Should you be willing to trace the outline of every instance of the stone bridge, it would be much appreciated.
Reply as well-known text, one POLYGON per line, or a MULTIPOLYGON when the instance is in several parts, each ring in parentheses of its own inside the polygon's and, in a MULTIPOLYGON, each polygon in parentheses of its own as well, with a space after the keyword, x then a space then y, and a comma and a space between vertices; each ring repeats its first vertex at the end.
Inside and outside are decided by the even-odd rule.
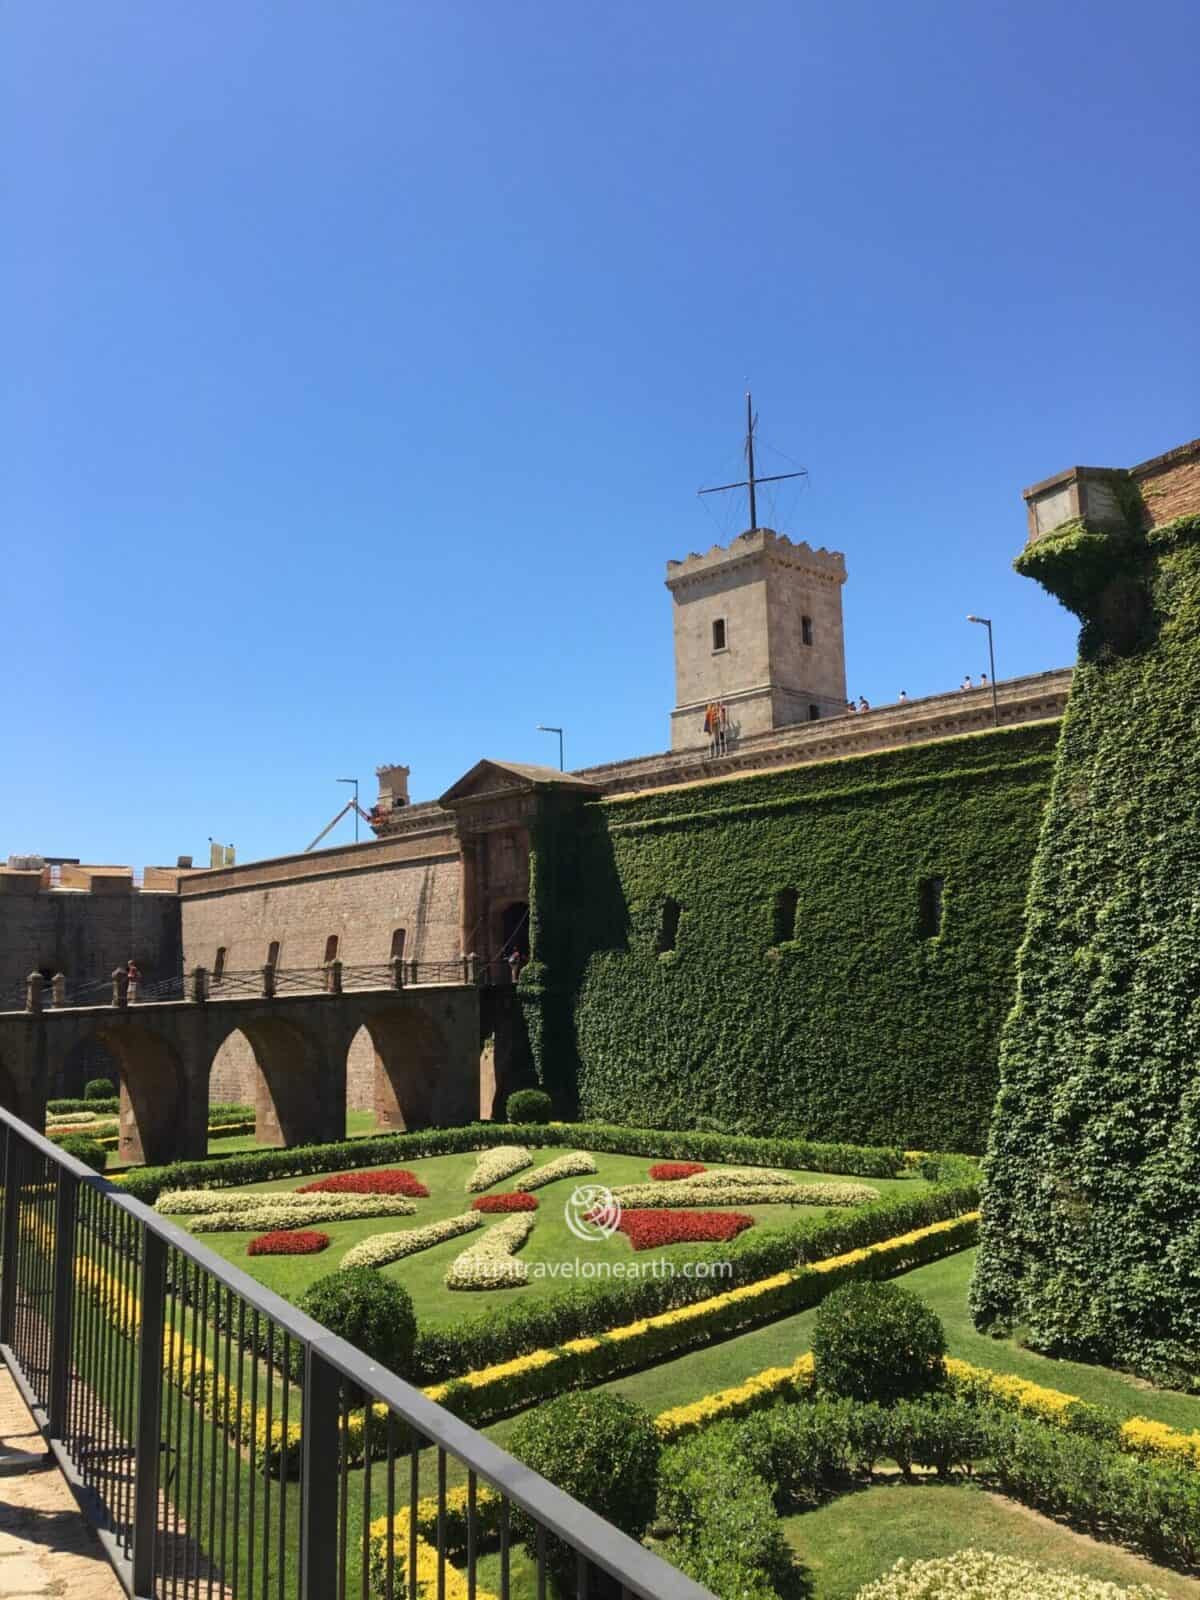
POLYGON ((98 1039, 118 1062, 120 1078, 120 1160, 154 1164, 206 1155, 210 1068, 221 1045, 237 1029, 248 1039, 257 1066, 256 1135, 260 1143, 280 1145, 330 1141, 346 1137, 346 1056, 358 1030, 365 1027, 375 1051, 375 1106, 381 1130, 467 1122, 480 1116, 480 991, 473 981, 412 987, 165 1001, 0 1013, 0 1103, 37 1128, 43 1128, 51 1062, 85 1041, 98 1039))

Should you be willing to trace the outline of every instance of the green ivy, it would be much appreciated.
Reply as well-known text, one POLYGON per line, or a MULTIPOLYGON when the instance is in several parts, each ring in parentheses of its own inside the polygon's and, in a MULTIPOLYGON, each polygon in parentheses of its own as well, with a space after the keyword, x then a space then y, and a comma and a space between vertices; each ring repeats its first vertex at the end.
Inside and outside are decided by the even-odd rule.
POLYGON ((537 1074, 563 1111, 607 1121, 981 1151, 996 1087, 999 1030, 1009 1004, 1025 894, 1060 725, 1052 721, 794 769, 584 805, 563 796, 547 797, 532 836, 531 919, 534 958, 519 982, 537 1074), (943 880, 943 919, 936 937, 923 937, 920 884, 929 877, 943 880), (681 905, 674 950, 659 950, 666 901, 681 905), (796 892, 794 937, 778 940, 789 889, 796 892))
POLYGON ((1015 1005, 1003 1035, 999 1094, 987 1161, 983 1245, 972 1293, 976 1317, 982 1327, 1021 1328, 1043 1350, 1121 1364, 1191 1387, 1200 1380, 1200 921, 1200 836, 1196 821, 1200 792, 1200 518, 1186 518, 1142 536, 1137 570, 1131 573, 1127 542, 1114 552, 1113 571, 1134 583, 1146 602, 1135 622, 1089 610, 1032 880, 1015 1005))

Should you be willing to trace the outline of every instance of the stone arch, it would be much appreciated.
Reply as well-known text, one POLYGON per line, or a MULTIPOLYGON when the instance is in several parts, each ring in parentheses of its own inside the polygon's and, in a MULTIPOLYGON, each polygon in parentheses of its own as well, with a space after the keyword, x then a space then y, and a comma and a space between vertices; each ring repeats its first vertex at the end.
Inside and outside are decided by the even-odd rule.
POLYGON ((448 1058, 447 1044, 440 1028, 426 1012, 414 1007, 366 1017, 365 1022, 375 1053, 375 1106, 377 1125, 382 1129, 404 1131, 431 1125, 437 1120, 440 1080, 444 1077, 448 1058))
POLYGON ((177 1050, 164 1036, 143 1025, 126 1021, 96 1027, 80 1043, 96 1038, 115 1061, 118 1069, 120 1100, 118 1158, 125 1163, 162 1164, 177 1158, 187 1120, 184 1098, 184 1073, 177 1050))
POLYGON ((366 1023, 360 1025, 351 1040, 347 1056, 347 1092, 346 1097, 347 1113, 368 1111, 374 1114, 376 1110, 376 1089, 375 1085, 376 1059, 375 1047, 366 1023))
POLYGON ((345 1137, 344 1070, 310 1030, 297 1021, 279 1016, 262 1015, 239 1020, 238 1029, 247 1042, 255 1062, 255 1138, 259 1144, 280 1146, 324 1142, 345 1137))

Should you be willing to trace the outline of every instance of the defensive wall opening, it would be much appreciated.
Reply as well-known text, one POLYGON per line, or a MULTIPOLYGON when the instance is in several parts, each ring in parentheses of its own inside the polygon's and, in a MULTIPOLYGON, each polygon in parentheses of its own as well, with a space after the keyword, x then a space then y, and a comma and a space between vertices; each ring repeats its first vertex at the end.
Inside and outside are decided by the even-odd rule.
POLYGON ((250 1051, 254 1066, 252 1102, 255 1108, 255 1137, 259 1144, 285 1146, 345 1138, 345 1066, 342 1051, 324 1049, 320 1040, 305 1026, 287 1017, 261 1017, 245 1021, 233 1032, 241 1036, 250 1051))
POLYGON ((118 1024, 104 1023, 76 1043, 75 1050, 84 1051, 98 1040, 115 1064, 120 1101, 118 1158, 121 1162, 154 1164, 171 1161, 179 1152, 180 1129, 184 1117, 182 1064, 174 1047, 154 1029, 123 1020, 118 1024))

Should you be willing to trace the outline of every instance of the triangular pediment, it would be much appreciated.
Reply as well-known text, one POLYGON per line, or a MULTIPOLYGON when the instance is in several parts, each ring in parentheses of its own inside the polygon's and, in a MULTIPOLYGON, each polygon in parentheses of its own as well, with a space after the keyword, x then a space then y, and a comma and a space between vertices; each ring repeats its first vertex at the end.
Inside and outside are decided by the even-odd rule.
POLYGON ((601 792, 597 785, 561 772, 557 769, 543 766, 482 759, 440 797, 439 803, 443 806, 508 794, 527 793, 535 789, 548 788, 566 789, 583 794, 601 792))

